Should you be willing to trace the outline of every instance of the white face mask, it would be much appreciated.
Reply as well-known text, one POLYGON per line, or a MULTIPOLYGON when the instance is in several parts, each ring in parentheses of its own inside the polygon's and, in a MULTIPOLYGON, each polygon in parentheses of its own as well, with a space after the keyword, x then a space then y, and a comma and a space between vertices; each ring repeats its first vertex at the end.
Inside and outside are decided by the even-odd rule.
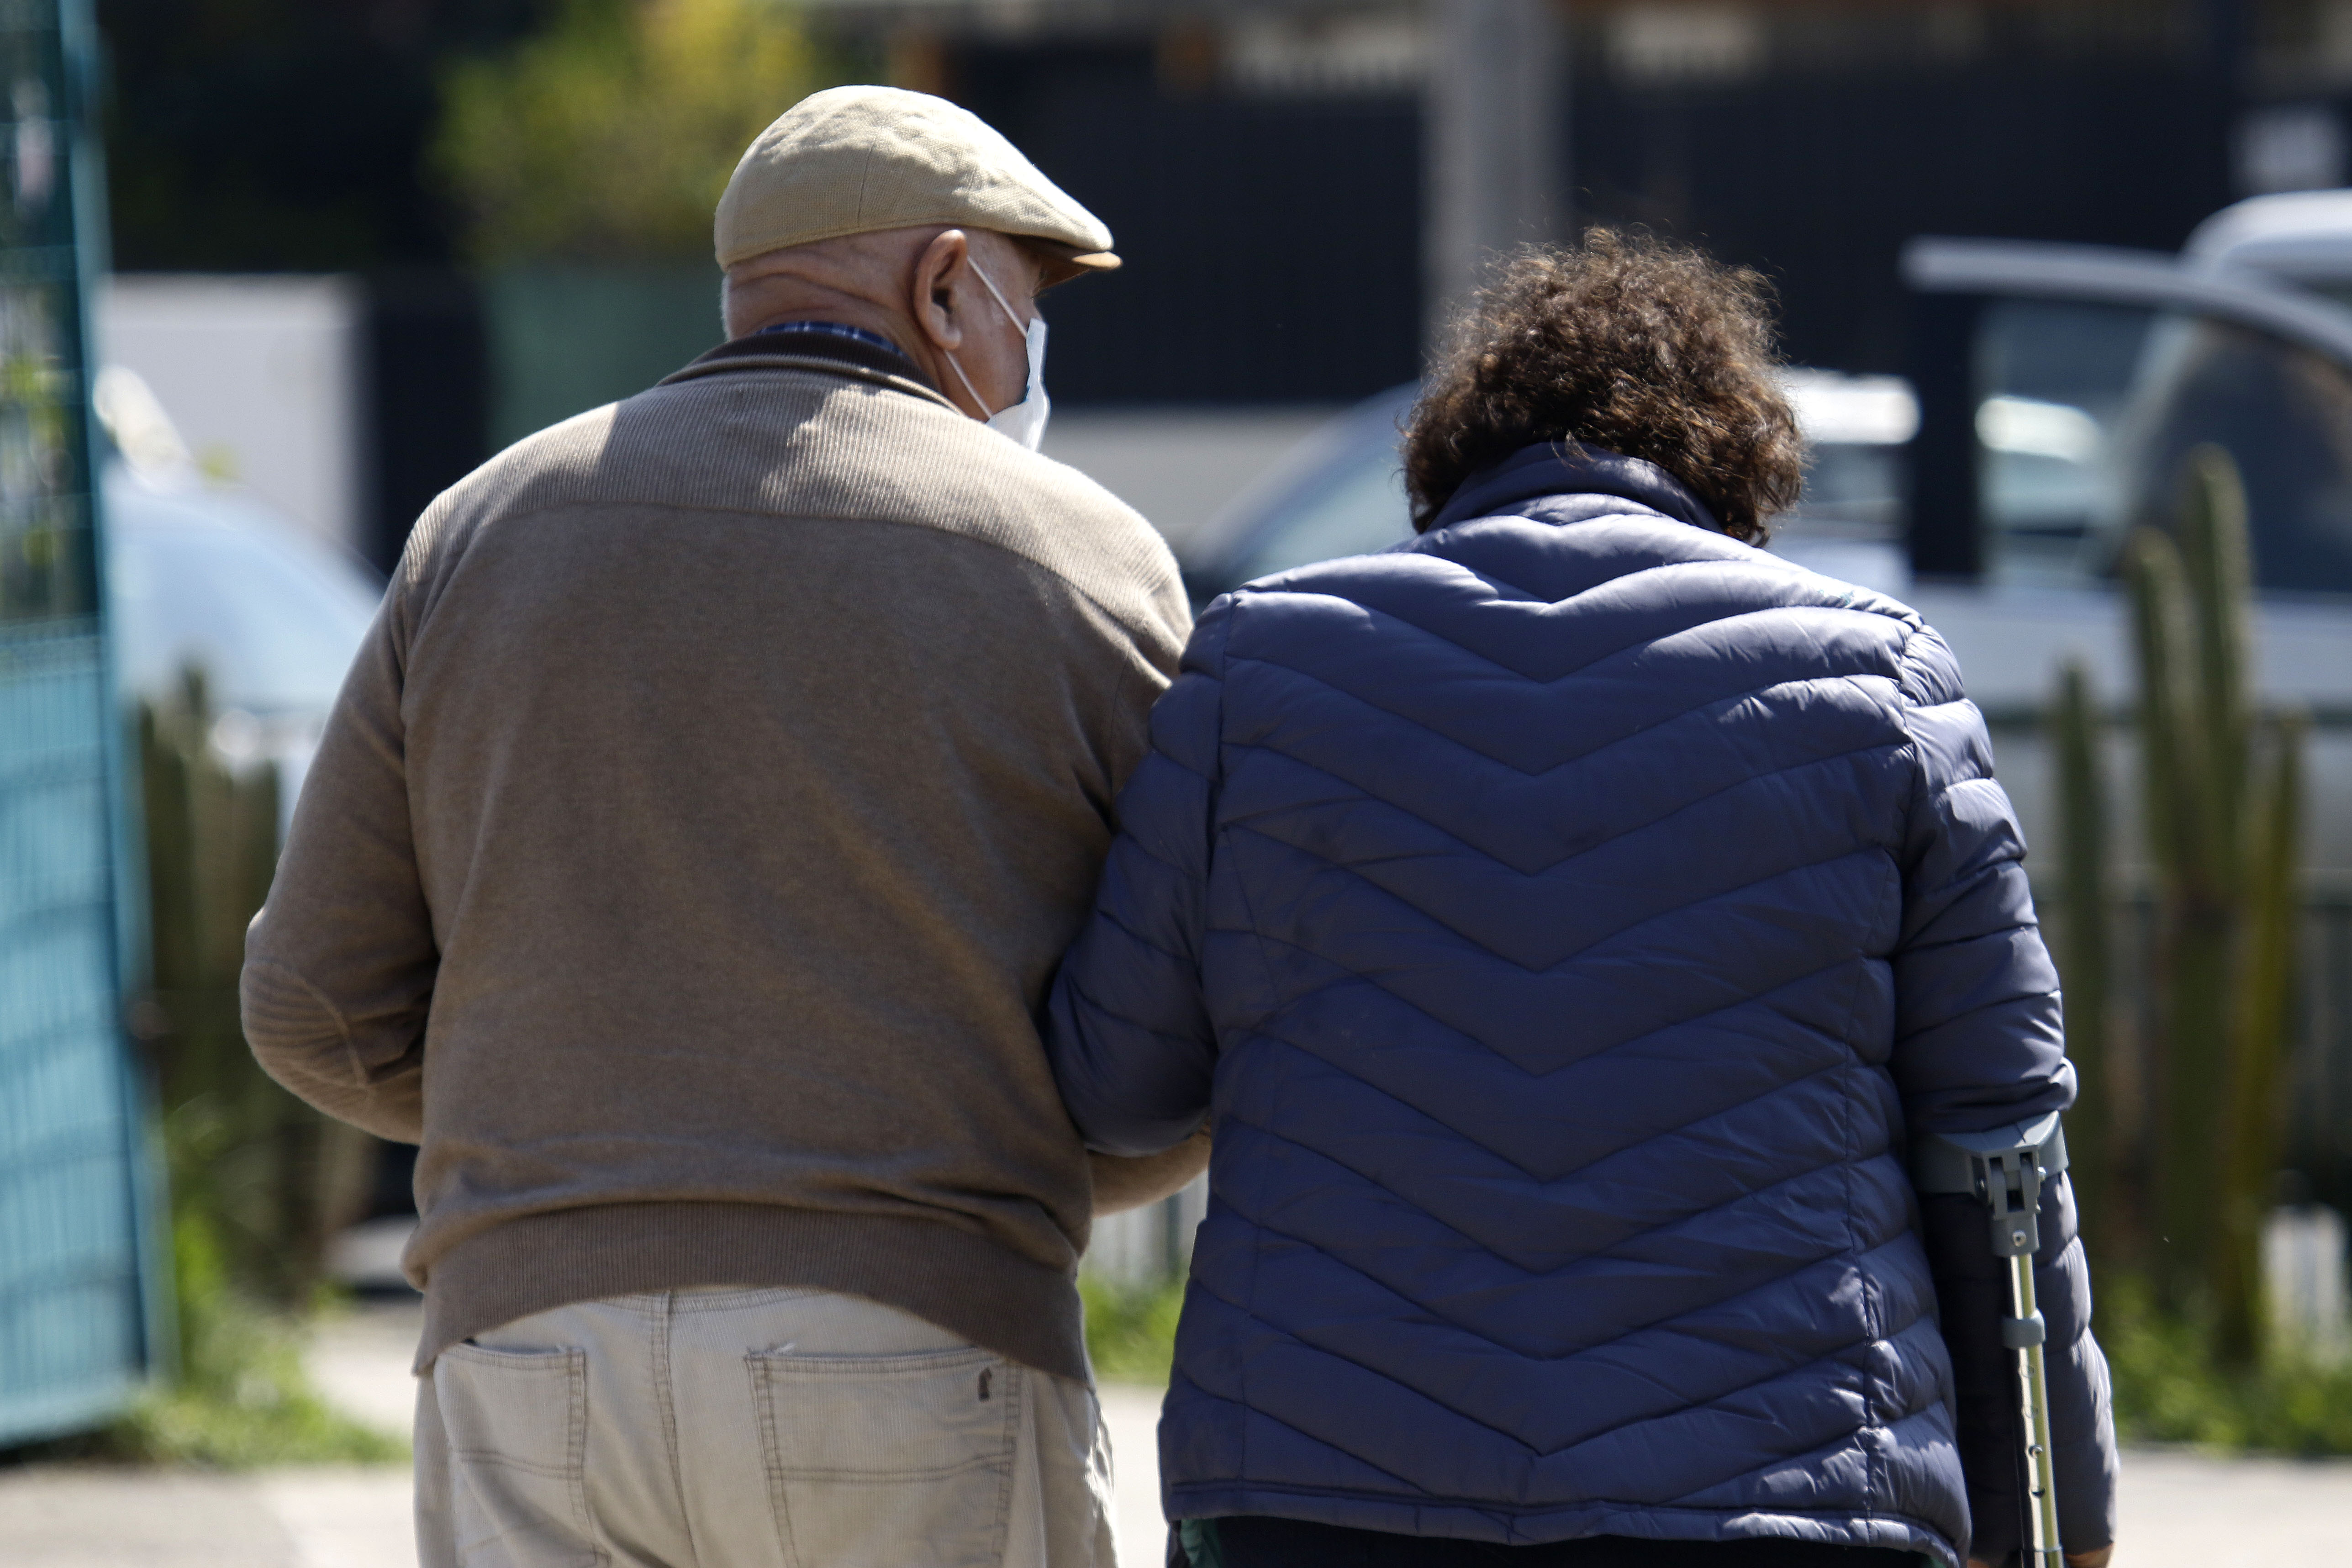
MULTIPOLYGON (((985 424, 1032 451, 1039 450, 1050 411, 1050 400, 1045 390, 1044 374, 1047 326, 1042 316, 1033 316, 1025 327, 1027 377, 1024 399, 989 416, 985 424)), ((1017 330, 1024 330, 1022 321, 987 275, 974 263, 971 268, 1017 330)), ((976 405, 983 408, 987 405, 951 352, 947 357, 976 405)))

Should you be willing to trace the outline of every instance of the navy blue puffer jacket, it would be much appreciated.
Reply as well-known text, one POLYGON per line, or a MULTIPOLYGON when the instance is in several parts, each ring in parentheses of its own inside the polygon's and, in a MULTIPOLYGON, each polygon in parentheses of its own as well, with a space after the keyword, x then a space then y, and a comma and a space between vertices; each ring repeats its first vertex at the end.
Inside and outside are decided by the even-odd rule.
MULTIPOLYGON (((1265 579, 1213 605, 1154 720, 1156 752, 1131 781, 1095 914, 1055 986, 1048 1040, 1069 1110, 1093 1147, 1139 1155, 1213 1122, 1211 1209, 1198 1237, 1160 1444, 1170 1518, 1265 1514, 1407 1533, 1526 1543, 1600 1534, 1708 1540, 1766 1536, 1962 1554, 1978 1504, 1978 1552, 1997 1556, 2016 1542, 2013 1386, 1994 1334, 1999 1299, 1981 1209, 1910 1193, 1906 1138, 2008 1123, 2070 1102, 2054 979, 2033 919, 2014 821, 1947 646, 1906 606, 1803 571, 1722 534, 1689 492, 1646 462, 1535 447, 1469 484, 1425 534, 1396 550, 1265 579)), ((2114 1437, 2064 1182, 2051 1184, 2040 1260, 2068 1548, 2112 1539, 2114 1437)))

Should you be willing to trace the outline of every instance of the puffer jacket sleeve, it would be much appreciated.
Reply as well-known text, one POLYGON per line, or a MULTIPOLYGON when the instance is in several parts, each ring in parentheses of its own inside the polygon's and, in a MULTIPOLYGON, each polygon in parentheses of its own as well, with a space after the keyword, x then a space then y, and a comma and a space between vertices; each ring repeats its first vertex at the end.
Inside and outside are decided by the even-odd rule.
MULTIPOLYGON (((2074 1074, 2064 1058, 2057 976, 2039 932, 2022 862, 2024 847, 2011 804, 1993 777, 1990 742, 1980 713, 1964 697, 1955 658, 1936 632, 1918 631, 1905 650, 1902 698, 1918 769, 1902 851, 1905 911, 1894 963, 1897 1026, 1892 1065, 1913 1143, 1933 1132, 1979 1131, 2065 1109, 2074 1100, 2074 1074)), ((2018 1394, 2011 1355, 1999 1343, 1998 1321, 2007 1310, 2006 1269, 1991 1251, 1984 1206, 1965 1195, 1937 1195, 1921 1201, 1923 1227, 1955 1375, 1957 1430, 1974 1529, 1970 1556, 1998 1563, 2016 1550, 2022 1531, 2018 1394)), ((2079 1552, 2114 1541, 2116 1460, 2106 1364, 2091 1331, 2090 1282, 2069 1184, 2062 1177, 2043 1188, 2035 1271, 2038 1303, 2045 1320, 2055 1474, 2064 1548, 2079 1552)))
POLYGON ((1224 645, 1234 609, 1230 596, 1213 603, 1195 626, 1178 679, 1152 710, 1152 749, 1119 795, 1119 833, 1108 856, 1093 911, 1057 976, 1048 1002, 1045 1036, 1065 1103, 1090 1149, 1128 1157, 1153 1153, 1180 1142, 1201 1126, 1207 1113, 1216 1047, 1203 996, 1201 960, 1219 763, 1224 645))

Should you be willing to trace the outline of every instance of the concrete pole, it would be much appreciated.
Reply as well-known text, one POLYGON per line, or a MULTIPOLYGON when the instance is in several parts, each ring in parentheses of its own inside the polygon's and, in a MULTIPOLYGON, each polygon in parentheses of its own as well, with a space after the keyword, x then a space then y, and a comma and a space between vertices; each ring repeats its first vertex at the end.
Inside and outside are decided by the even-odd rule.
POLYGON ((1566 40, 1558 0, 1427 0, 1433 56, 1424 105, 1424 338, 1434 344, 1451 310, 1463 303, 1494 257, 1523 244, 1562 238, 1568 228, 1566 40))

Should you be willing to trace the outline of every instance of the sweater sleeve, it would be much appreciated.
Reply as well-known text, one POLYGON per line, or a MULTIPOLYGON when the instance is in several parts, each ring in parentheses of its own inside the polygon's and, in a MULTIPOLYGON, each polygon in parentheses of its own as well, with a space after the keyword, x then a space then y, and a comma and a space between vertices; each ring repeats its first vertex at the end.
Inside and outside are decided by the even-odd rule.
POLYGON ((414 1142, 421 1139, 424 1037, 439 957, 416 863, 404 772, 401 644, 402 588, 396 578, 339 695, 299 798, 268 900, 249 928, 240 988, 245 1034, 261 1066, 278 1081, 319 1110, 387 1139, 414 1142))
MULTIPOLYGON (((2064 1057, 2057 977, 2040 934, 2022 864, 2024 847, 2011 804, 1992 775, 1990 741, 1980 713, 1963 697, 1956 664, 1940 637, 1922 630, 1905 652, 1904 698, 1919 770, 1903 849, 1904 915, 1894 963, 1897 1021, 1893 1068, 1913 1143, 1932 1132, 1980 1131, 2065 1109, 2074 1100, 2074 1072, 2064 1057)), ((1970 1555, 1997 1562, 2016 1550, 2022 1531, 2020 1416, 2012 1354, 1999 1343, 1998 1321, 2008 1310, 2007 1267, 1991 1252, 1982 1204, 1950 1194, 1921 1200, 1922 1226, 1954 1371, 1958 1437, 1975 1534, 1970 1555)), ((2116 1463, 2107 1368, 2091 1330, 2090 1281, 2070 1186, 2063 1176, 2043 1187, 2034 1279, 2048 1328, 2047 1360, 2055 1476, 2063 1546, 2079 1552, 2114 1541, 2116 1463)))
POLYGON ((1223 649, 1233 606, 1228 597, 1205 611, 1187 648, 1179 678, 1152 711, 1152 747, 1118 798, 1120 830, 1108 856, 1093 911, 1058 973, 1048 1002, 1045 1036, 1055 1079, 1073 1119, 1091 1149, 1120 1155, 1152 1154, 1182 1142, 1204 1123, 1217 1047, 1203 997, 1201 963, 1219 759, 1223 649))

